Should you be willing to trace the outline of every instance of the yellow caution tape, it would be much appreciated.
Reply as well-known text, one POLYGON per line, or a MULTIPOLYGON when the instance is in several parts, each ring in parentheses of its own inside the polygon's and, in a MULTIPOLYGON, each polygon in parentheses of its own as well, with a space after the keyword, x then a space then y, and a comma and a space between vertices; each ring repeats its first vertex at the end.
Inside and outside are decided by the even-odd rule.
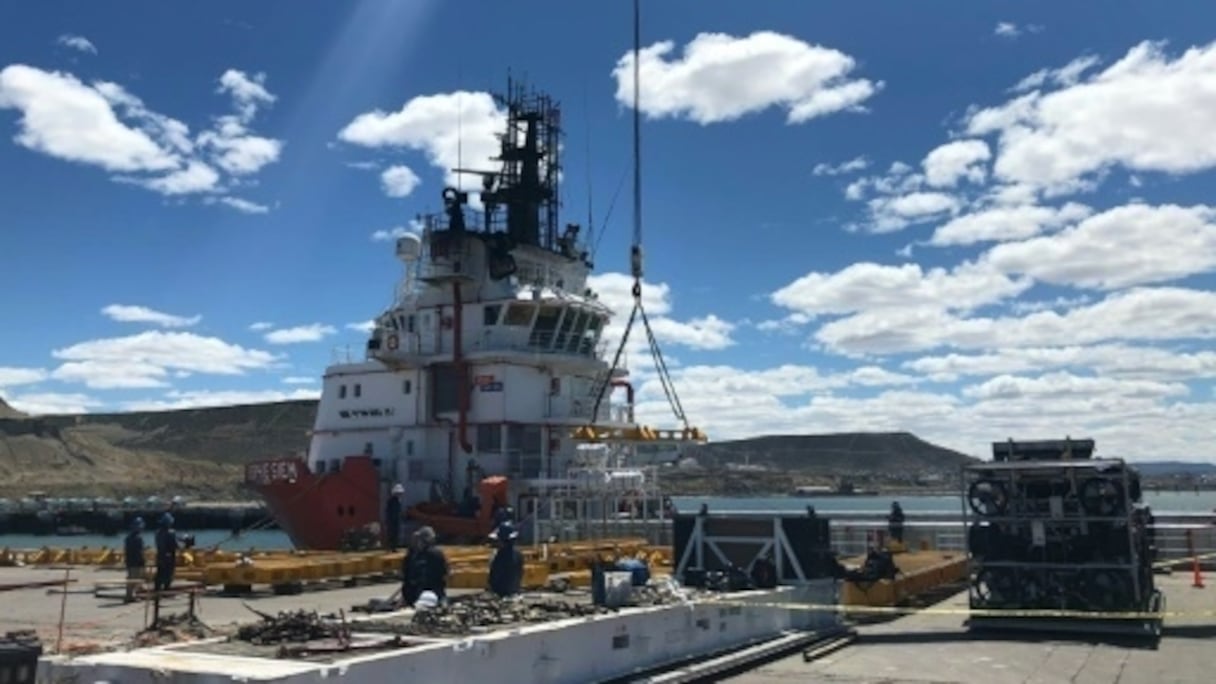
POLYGON ((1194 556, 1182 557, 1165 561, 1160 561, 1153 563, 1153 567, 1157 568, 1184 565, 1188 565, 1195 561, 1203 562, 1204 561, 1216 559, 1216 552, 1211 553, 1201 554, 1194 556))
POLYGON ((756 607, 821 612, 832 612, 852 614, 905 615, 932 615, 986 617, 1032 618, 1059 618, 1101 620, 1157 620, 1172 618, 1216 617, 1216 610, 1186 611, 1094 611, 1051 609, 984 609, 978 608, 873 606, 787 602, 766 602, 710 599, 706 600, 698 599, 698 603, 727 606, 756 607))

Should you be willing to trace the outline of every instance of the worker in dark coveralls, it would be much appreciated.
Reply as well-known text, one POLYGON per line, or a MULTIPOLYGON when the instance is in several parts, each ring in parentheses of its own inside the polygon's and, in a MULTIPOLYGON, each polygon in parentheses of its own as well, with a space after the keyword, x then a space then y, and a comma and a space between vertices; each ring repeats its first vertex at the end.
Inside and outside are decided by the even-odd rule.
POLYGON ((386 504, 385 515, 385 529, 386 533, 385 546, 391 551, 395 551, 400 543, 401 519, 402 515, 404 488, 402 484, 398 483, 393 485, 390 496, 386 504))
POLYGON ((126 591, 125 598, 126 602, 134 601, 136 585, 136 580, 142 583, 144 575, 145 561, 144 555, 145 547, 143 536, 145 525, 143 517, 136 517, 131 522, 130 530, 124 541, 124 566, 126 570, 126 591))
POLYGON ((490 562, 488 581, 490 591, 502 598, 514 596, 520 593, 523 575, 524 561, 523 555, 515 545, 518 533, 510 521, 502 522, 489 536, 498 548, 490 562))
POLYGON ((155 537, 156 553, 156 573, 154 583, 155 590, 160 591, 169 589, 173 581, 176 563, 176 557, 179 546, 176 533, 173 528, 174 518, 170 513, 165 512, 160 519, 160 525, 155 537))
POLYGON ((889 533, 892 539, 897 542, 902 543, 904 536, 904 527, 905 515, 898 501, 892 503, 890 512, 888 516, 889 529, 889 533))
POLYGON ((401 599, 404 606, 413 606, 424 591, 431 591, 442 604, 446 599, 446 582, 448 574, 448 565, 444 553, 436 545, 435 531, 429 525, 418 529, 413 535, 410 549, 403 558, 401 599))

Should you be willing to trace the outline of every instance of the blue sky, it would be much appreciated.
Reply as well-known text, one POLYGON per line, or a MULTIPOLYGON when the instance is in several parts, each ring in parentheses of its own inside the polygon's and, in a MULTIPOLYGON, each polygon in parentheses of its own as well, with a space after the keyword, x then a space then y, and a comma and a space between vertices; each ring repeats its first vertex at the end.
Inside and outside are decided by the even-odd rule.
MULTIPOLYGON (((1206 2, 797 3, 771 0, 737 3, 644 1, 642 73, 644 220, 649 305, 690 417, 717 439, 764 433, 902 429, 978 455, 1004 437, 1095 436, 1104 452, 1144 458, 1209 458, 1198 446, 1216 439, 1216 292, 1216 209, 1208 206, 1216 157, 1216 8, 1206 2)), ((568 220, 585 220, 590 195, 599 241, 596 283, 606 301, 627 307, 628 182, 608 217, 609 202, 629 167, 631 25, 628 3, 421 1, 413 2, 261 3, 24 3, 0 7, 0 287, 8 325, 0 329, 0 396, 30 412, 95 411, 206 405, 310 396, 335 347, 363 345, 358 326, 388 304, 399 271, 385 236, 435 207, 458 146, 466 165, 487 154, 499 116, 483 93, 503 88, 508 70, 561 99, 566 129, 563 196, 568 220)), ((634 349, 643 414, 654 423, 671 423, 654 376, 634 349)))

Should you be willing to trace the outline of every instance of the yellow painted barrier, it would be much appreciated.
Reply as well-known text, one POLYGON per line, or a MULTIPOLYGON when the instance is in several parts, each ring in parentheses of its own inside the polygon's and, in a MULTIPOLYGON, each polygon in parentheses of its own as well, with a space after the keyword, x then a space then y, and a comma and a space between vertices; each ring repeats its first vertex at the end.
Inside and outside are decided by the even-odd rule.
POLYGON ((967 560, 965 554, 947 554, 931 552, 915 552, 896 555, 895 561, 902 571, 894 580, 882 580, 866 584, 843 582, 840 600, 843 605, 858 606, 894 606, 912 597, 926 593, 944 585, 960 581, 967 576, 967 560))

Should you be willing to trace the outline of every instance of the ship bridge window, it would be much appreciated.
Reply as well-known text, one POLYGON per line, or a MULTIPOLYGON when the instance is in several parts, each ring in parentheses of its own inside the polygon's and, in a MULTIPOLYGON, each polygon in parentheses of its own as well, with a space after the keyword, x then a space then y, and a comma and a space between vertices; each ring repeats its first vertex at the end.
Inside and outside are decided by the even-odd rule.
POLYGON ((339 386, 339 399, 345 399, 347 395, 347 386, 344 384, 339 386))
POLYGON ((581 339, 579 352, 585 354, 593 353, 599 337, 603 321, 601 317, 597 315, 593 315, 588 322, 585 330, 582 335, 581 339))
POLYGON ((403 381, 403 394, 411 394, 412 390, 412 381, 408 379, 403 381))
POLYGON ((357 383, 353 387, 353 397, 357 398, 361 397, 361 384, 357 383))
POLYGON ((560 307, 544 306, 541 307, 529 339, 529 346, 546 349, 551 346, 562 310, 560 307))
POLYGON ((566 346, 569 333, 575 325, 580 314, 575 308, 566 308, 562 317, 560 327, 557 333, 554 347, 558 350, 562 350, 566 346))
POLYGON ((488 305, 483 308, 484 313, 484 317, 483 321, 484 325, 488 326, 497 325, 502 309, 502 305, 488 305))
POLYGON ((578 331, 582 329, 585 324, 586 313, 572 308, 567 310, 566 314, 556 341, 556 346, 557 350, 562 351, 566 350, 570 343, 571 338, 577 339, 578 331))
POLYGON ((571 332, 569 342, 567 347, 567 351, 577 353, 582 345, 582 340, 590 321, 594 319, 594 314, 585 311, 580 313, 579 320, 571 332))
POLYGON ((411 333, 415 332, 415 315, 409 315, 406 319, 406 328, 407 332, 411 333))
POLYGON ((513 304, 508 307, 503 323, 504 325, 519 326, 530 326, 532 322, 533 317, 536 307, 528 304, 513 304))

